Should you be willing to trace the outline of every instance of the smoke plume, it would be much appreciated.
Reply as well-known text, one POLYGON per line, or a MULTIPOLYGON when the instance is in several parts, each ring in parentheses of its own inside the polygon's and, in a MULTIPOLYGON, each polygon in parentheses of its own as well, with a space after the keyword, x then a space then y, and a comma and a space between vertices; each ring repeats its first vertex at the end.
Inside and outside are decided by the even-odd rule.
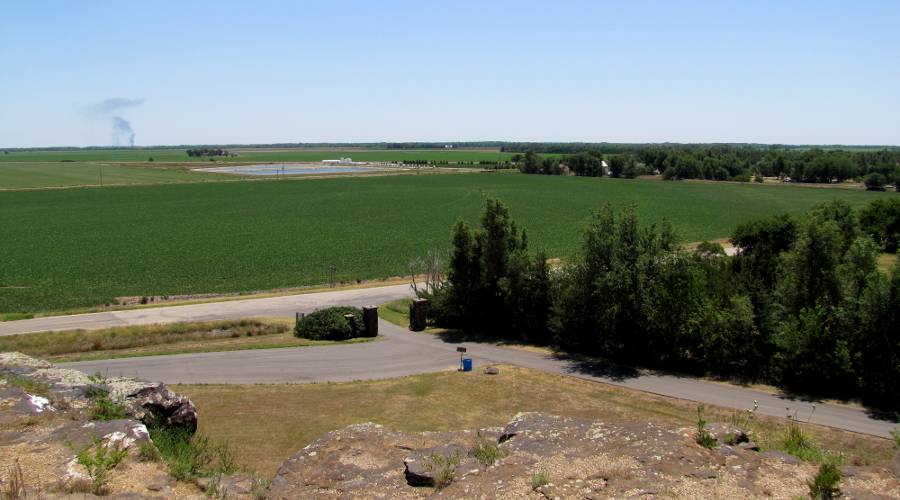
POLYGON ((130 147, 134 147, 135 137, 135 133, 130 121, 120 115, 129 109, 143 105, 145 99, 137 99, 117 97, 103 100, 85 108, 85 113, 91 116, 106 118, 111 118, 111 139, 114 145, 119 145, 123 139, 127 141, 130 147))
POLYGON ((121 136, 126 136, 130 147, 134 147, 134 142, 135 134, 129 121, 119 116, 114 116, 112 119, 113 133, 116 140, 114 141, 118 143, 117 137, 121 136))

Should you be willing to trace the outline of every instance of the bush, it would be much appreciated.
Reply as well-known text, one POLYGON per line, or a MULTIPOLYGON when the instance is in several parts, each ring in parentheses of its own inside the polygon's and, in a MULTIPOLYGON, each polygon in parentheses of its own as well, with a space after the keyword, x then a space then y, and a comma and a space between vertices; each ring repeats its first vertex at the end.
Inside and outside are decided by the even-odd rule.
POLYGON ((877 172, 873 172, 865 176, 864 180, 864 184, 867 190, 883 191, 887 182, 885 176, 877 172))
POLYGON ((337 341, 364 336, 363 312, 360 308, 343 306, 323 309, 314 312, 306 316, 295 328, 295 333, 297 337, 313 340, 332 340, 337 341), (351 322, 344 316, 352 313, 355 317, 355 321, 351 322))
POLYGON ((841 479, 841 472, 835 464, 825 463, 820 466, 819 471, 813 480, 808 481, 810 496, 813 499, 829 499, 838 498, 841 494, 839 487, 839 483, 841 479))

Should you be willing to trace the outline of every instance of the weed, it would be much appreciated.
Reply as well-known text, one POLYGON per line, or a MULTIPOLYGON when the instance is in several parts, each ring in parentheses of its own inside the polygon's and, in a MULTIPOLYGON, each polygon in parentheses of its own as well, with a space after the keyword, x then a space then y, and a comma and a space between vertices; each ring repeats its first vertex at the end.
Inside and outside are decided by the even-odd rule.
POLYGON ((166 428, 154 427, 150 429, 150 436, 163 460, 167 463, 171 475, 179 480, 186 481, 197 477, 210 476, 218 473, 231 474, 237 471, 236 461, 232 450, 226 443, 211 443, 208 437, 197 434, 193 434, 187 429, 179 427, 166 428))
POLYGON ((785 452, 807 461, 821 461, 824 457, 822 450, 814 440, 808 435, 803 430, 797 422, 792 419, 789 423, 780 441, 776 443, 776 447, 785 452))
POLYGON ((459 463, 460 459, 459 455, 455 454, 447 456, 436 454, 431 454, 428 458, 428 463, 427 467, 433 472, 435 472, 435 488, 440 490, 452 483, 456 467, 459 463))
POLYGON ((218 464, 216 470, 223 474, 232 474, 237 471, 237 467, 234 453, 232 449, 228 444, 223 442, 223 443, 214 444, 212 447, 213 454, 218 464))
POLYGON ((809 489, 811 499, 821 499, 825 500, 839 497, 841 493, 839 486, 841 479, 841 473, 837 465, 830 463, 822 463, 816 476, 807 482, 809 489))
POLYGON ((710 432, 706 430, 706 421, 703 414, 704 408, 702 404, 697 406, 697 431, 696 442, 703 447, 710 449, 715 448, 716 444, 716 439, 710 432))
POLYGON ((111 444, 104 443, 102 439, 94 437, 92 443, 79 450, 76 451, 76 461, 85 468, 92 482, 91 489, 92 493, 96 495, 100 495, 104 493, 108 472, 114 468, 124 459, 127 454, 127 450, 120 447, 119 443, 111 444))
POLYGON ((257 476, 254 473, 252 480, 251 495, 254 500, 264 500, 267 496, 268 489, 271 484, 271 480, 270 479, 257 476))
POLYGON ((4 500, 11 500, 26 499, 26 494, 24 476, 20 465, 17 458, 9 469, 9 476, 4 488, 0 494, 4 500))
POLYGON ((500 459, 506 456, 506 452, 504 450, 500 449, 498 445, 486 439, 479 433, 476 443, 473 449, 473 454, 480 463, 485 466, 490 466, 500 459))
POLYGON ((532 490, 536 490, 550 483, 550 476, 548 471, 543 470, 533 474, 531 480, 531 484, 532 490))
POLYGON ((900 429, 897 429, 889 431, 891 436, 894 441, 894 449, 900 449, 900 429))
POLYGON ((104 421, 121 419, 126 418, 127 414, 126 410, 124 406, 111 400, 108 396, 102 396, 94 399, 94 403, 89 416, 91 420, 99 420, 104 421))
POLYGON ((153 443, 148 441, 149 442, 142 442, 138 444, 139 449, 138 456, 139 460, 145 462, 157 462, 161 460, 161 455, 159 451, 153 443))

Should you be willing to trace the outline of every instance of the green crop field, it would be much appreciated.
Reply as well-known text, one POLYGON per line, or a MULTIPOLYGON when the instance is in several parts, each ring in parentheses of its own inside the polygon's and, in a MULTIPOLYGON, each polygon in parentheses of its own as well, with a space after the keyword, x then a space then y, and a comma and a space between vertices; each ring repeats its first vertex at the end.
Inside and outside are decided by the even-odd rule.
POLYGON ((568 256, 579 248, 582 229, 591 211, 606 202, 619 206, 635 204, 640 217, 649 222, 670 219, 686 241, 727 237, 737 223, 765 214, 803 211, 815 204, 839 197, 858 207, 877 197, 897 194, 783 186, 637 181, 591 178, 531 176, 499 173, 471 173, 450 175, 363 177, 274 181, 206 183, 0 192, 0 311, 7 313, 68 309, 103 304, 118 296, 162 295, 259 290, 327 282, 327 269, 334 264, 340 279, 349 280, 405 275, 408 261, 431 249, 448 249, 453 222, 460 216, 476 222, 485 196, 497 196, 508 204, 520 225, 527 228, 532 248, 545 250, 551 256, 568 256))
MULTIPOLYGON (((300 162, 349 157, 356 161, 390 161, 413 160, 444 161, 452 162, 461 161, 492 161, 509 159, 513 153, 501 153, 495 150, 347 150, 312 149, 237 148, 228 150, 238 155, 234 157, 215 157, 216 162, 241 163, 266 162, 300 162)), ((135 149, 109 150, 33 151, 11 151, 5 154, 0 154, 0 162, 58 162, 62 161, 85 162, 146 162, 152 157, 154 162, 177 163, 211 163, 207 157, 189 157, 184 149, 135 149)))
POLYGON ((513 154, 487 150, 315 150, 297 149, 281 150, 257 148, 235 149, 236 157, 217 157, 213 163, 209 158, 189 157, 183 149, 135 149, 120 150, 26 151, 11 151, 0 155, 0 190, 51 187, 91 186, 101 184, 101 172, 103 184, 156 184, 180 182, 193 182, 228 179, 237 180, 236 176, 197 172, 177 166, 212 166, 223 163, 238 164, 291 162, 312 162, 349 156, 355 161, 387 162, 416 161, 449 162, 447 163, 508 160, 513 154))
POLYGON ((209 173, 201 173, 186 169, 170 168, 138 167, 122 165, 103 165, 91 162, 0 162, 0 189, 14 189, 95 185, 150 184, 222 180, 230 176, 209 173))

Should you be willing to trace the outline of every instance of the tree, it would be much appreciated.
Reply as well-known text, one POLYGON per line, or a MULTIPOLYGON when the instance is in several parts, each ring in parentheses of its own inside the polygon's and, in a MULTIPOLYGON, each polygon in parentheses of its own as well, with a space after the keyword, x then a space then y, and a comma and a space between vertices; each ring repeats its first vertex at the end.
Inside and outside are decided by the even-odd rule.
POLYGON ((874 191, 884 191, 887 180, 884 175, 874 172, 869 174, 864 177, 864 184, 867 190, 874 191))
POLYGON ((861 210, 859 214, 859 222, 861 231, 874 239, 886 252, 895 253, 900 245, 900 199, 891 198, 889 199, 877 199, 861 210))
POLYGON ((473 333, 487 333, 494 336, 541 341, 546 339, 546 318, 549 308, 549 271, 543 254, 531 259, 527 254, 527 237, 524 231, 520 231, 510 216, 508 208, 499 200, 487 199, 479 228, 473 231, 462 221, 458 221, 454 229, 453 245, 448 276, 448 286, 443 289, 437 298, 439 314, 436 320, 446 326, 461 327, 473 333))

